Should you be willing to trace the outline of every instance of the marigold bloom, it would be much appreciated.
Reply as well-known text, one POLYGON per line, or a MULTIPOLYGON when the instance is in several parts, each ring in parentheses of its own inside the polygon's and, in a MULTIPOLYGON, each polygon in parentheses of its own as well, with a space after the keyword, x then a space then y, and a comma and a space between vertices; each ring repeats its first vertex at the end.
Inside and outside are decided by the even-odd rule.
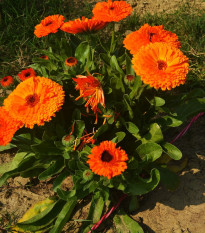
POLYGON ((94 18, 105 22, 113 22, 111 21, 117 22, 125 18, 130 15, 132 11, 132 7, 127 3, 124 1, 115 1, 109 0, 106 2, 98 2, 93 9, 94 18))
POLYGON ((39 58, 46 60, 49 60, 49 57, 47 55, 43 55, 39 58))
POLYGON ((178 40, 178 36, 175 34, 171 32, 164 29, 163 26, 164 25, 158 26, 150 26, 147 24, 146 24, 143 26, 138 30, 127 35, 124 40, 123 43, 125 48, 131 51, 129 52, 132 54, 133 54, 137 53, 139 49, 143 46, 151 43, 160 42, 165 42, 177 48, 180 48, 181 46, 180 42, 178 40))
POLYGON ((22 72, 18 74, 20 80, 23 81, 29 78, 34 77, 36 76, 36 72, 31 68, 27 68, 26 70, 20 71, 22 72))
POLYGON ((102 141, 99 146, 96 146, 92 148, 91 153, 92 154, 88 155, 89 160, 87 162, 89 165, 91 170, 96 174, 107 177, 109 179, 112 177, 119 175, 126 170, 127 166, 126 162, 124 162, 128 160, 128 157, 125 151, 120 148, 120 147, 116 148, 116 144, 111 141, 102 141))
POLYGON ((11 76, 6 76, 2 78, 0 82, 3 87, 4 87, 8 86, 12 84, 14 80, 13 79, 11 76))
POLYGON ((20 83, 16 88, 4 101, 5 109, 9 112, 12 117, 21 122, 26 126, 24 127, 33 128, 35 124, 40 125, 44 125, 44 122, 50 121, 52 116, 55 116, 55 112, 59 111, 64 101, 64 92, 62 86, 55 82, 47 78, 43 77, 36 76, 26 80, 20 83))
POLYGON ((64 22, 65 19, 64 16, 60 15, 56 14, 58 15, 53 15, 49 16, 42 20, 41 19, 41 23, 35 26, 35 30, 34 33, 38 38, 46 36, 51 33, 56 33, 60 27, 61 27, 64 22))
POLYGON ((94 32, 99 30, 103 28, 107 25, 107 23, 93 18, 91 19, 87 19, 89 18, 82 17, 82 21, 80 18, 73 20, 75 21, 70 21, 66 22, 61 26, 61 30, 66 31, 64 32, 75 34, 79 33, 94 32))
POLYGON ((169 45, 169 44, 161 42, 150 44, 141 48, 138 53, 134 55, 132 61, 134 70, 137 74, 141 76, 142 81, 146 84, 148 84, 156 89, 160 88, 163 90, 170 90, 170 89, 185 83, 187 74, 189 70, 188 58, 178 49, 169 45))
POLYGON ((12 139, 16 131, 22 126, 21 123, 12 118, 9 114, 4 108, 5 107, 0 107, 0 145, 4 146, 8 144, 12 139))
POLYGON ((78 62, 76 58, 74 57, 70 57, 65 60, 65 65, 71 67, 75 66, 77 63, 78 62))
POLYGON ((73 79, 77 84, 75 88, 77 89, 75 90, 80 90, 80 96, 75 99, 77 100, 82 97, 88 102, 85 105, 86 109, 87 107, 87 112, 89 112, 89 105, 93 111, 96 115, 97 118, 97 112, 101 113, 100 109, 98 107, 99 102, 103 107, 105 107, 104 94, 101 84, 98 79, 92 76, 91 75, 87 76, 78 75, 77 78, 73 78, 73 79))

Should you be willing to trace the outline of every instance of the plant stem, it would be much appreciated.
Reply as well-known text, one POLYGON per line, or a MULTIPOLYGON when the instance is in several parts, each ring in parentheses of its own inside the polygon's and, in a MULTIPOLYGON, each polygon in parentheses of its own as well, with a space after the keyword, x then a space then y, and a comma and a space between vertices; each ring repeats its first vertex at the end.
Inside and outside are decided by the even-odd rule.
POLYGON ((115 36, 115 23, 113 22, 112 36, 110 48, 110 54, 113 52, 114 48, 113 48, 115 36))

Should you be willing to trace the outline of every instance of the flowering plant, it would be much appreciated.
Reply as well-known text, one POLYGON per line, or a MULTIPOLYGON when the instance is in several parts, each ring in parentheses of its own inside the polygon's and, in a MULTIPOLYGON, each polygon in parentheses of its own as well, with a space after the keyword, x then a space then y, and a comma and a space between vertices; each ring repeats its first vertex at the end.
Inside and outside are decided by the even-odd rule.
MULTIPOLYGON (((109 1, 97 3, 93 10, 93 18, 89 19, 84 17, 65 22, 65 17, 61 15, 48 16, 35 27, 34 35, 40 38, 48 36, 52 40, 60 30, 65 32, 64 36, 58 40, 58 46, 42 51, 43 56, 34 59, 29 68, 18 74, 20 84, 4 100, 3 105, 0 109, 0 146, 1 151, 16 147, 18 151, 10 167, 1 174, 0 185, 4 184, 9 177, 19 176, 26 177, 37 177, 41 180, 53 178, 53 189, 56 194, 56 198, 46 202, 48 207, 42 209, 37 215, 25 218, 17 224, 18 231, 28 232, 44 231, 49 228, 51 233, 61 232, 65 224, 70 219, 78 201, 92 195, 92 200, 87 219, 81 226, 82 232, 89 232, 93 224, 99 221, 104 209, 108 208, 113 199, 119 198, 123 193, 129 196, 129 211, 137 210, 138 203, 136 197, 152 191, 160 182, 170 190, 174 190, 178 184, 178 176, 168 168, 170 159, 179 160, 182 156, 180 150, 164 139, 163 133, 170 127, 177 127, 194 114, 205 109, 205 103, 202 92, 197 89, 189 93, 173 92, 173 88, 185 83, 189 69, 188 58, 182 53, 177 35, 164 29, 163 26, 151 26, 147 24, 123 38, 116 37, 115 24, 130 15, 132 11, 131 6, 124 1, 109 1), (67 191, 61 185, 68 176, 72 181, 72 187, 67 191), (105 34, 100 33, 111 25, 113 30, 110 38, 105 38, 105 34)), ((141 227, 124 213, 121 212, 114 217, 115 226, 122 227, 129 232, 143 232, 141 227)), ((9 79, 4 79, 1 83, 7 83, 9 79)))

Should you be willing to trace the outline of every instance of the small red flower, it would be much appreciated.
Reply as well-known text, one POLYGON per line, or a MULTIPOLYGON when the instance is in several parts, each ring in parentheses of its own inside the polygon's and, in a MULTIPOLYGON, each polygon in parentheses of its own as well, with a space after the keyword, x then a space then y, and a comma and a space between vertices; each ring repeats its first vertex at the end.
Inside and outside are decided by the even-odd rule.
POLYGON ((3 87, 10 86, 13 82, 14 81, 12 77, 10 76, 6 76, 2 78, 0 82, 3 87))
POLYGON ((74 57, 70 57, 65 60, 65 65, 71 67, 75 66, 77 63, 78 62, 76 58, 74 57))
POLYGON ((45 55, 42 55, 40 58, 47 60, 49 60, 49 57, 45 55))
POLYGON ((18 74, 20 80, 23 81, 27 79, 32 77, 36 77, 36 72, 31 68, 29 68, 27 69, 20 72, 22 73, 18 74))

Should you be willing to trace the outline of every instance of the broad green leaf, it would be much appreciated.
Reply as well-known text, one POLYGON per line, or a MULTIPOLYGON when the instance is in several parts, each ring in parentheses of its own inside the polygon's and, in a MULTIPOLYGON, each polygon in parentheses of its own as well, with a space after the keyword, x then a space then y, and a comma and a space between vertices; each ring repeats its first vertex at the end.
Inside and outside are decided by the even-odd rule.
POLYGON ((147 161, 152 162, 159 158, 161 155, 163 150, 162 150, 161 146, 156 143, 148 142, 149 143, 142 144, 139 146, 138 146, 137 150, 136 150, 139 155, 143 161, 145 158, 147 161))
POLYGON ((43 172, 38 176, 39 180, 44 180, 54 175, 59 173, 60 172, 61 172, 65 165, 64 164, 64 159, 61 157, 59 157, 53 164, 52 163, 48 169, 43 172))
POLYGON ((11 143, 7 144, 9 145, 4 146, 0 146, 0 152, 2 152, 8 150, 12 148, 15 148, 17 146, 11 143))
POLYGON ((95 139, 101 135, 109 129, 109 125, 107 124, 105 124, 99 127, 97 132, 95 134, 93 138, 94 139, 95 139))
POLYGON ((157 107, 163 106, 165 104, 165 100, 160 97, 154 97, 154 105, 157 107))
POLYGON ((55 145, 53 141, 43 141, 39 144, 33 145, 31 147, 33 151, 37 154, 41 156, 57 155, 61 155, 62 153, 62 151, 58 149, 55 145))
POLYGON ((152 169, 150 174, 150 178, 148 179, 136 178, 136 181, 134 178, 130 178, 129 181, 127 189, 126 190, 125 189, 126 193, 133 195, 140 195, 145 194, 149 192, 155 188, 159 183, 160 179, 160 174, 158 170, 156 169, 152 169))
POLYGON ((128 131, 132 134, 133 134, 134 137, 139 131, 139 129, 134 123, 130 122, 126 122, 126 127, 128 131))
POLYGON ((135 196, 131 196, 131 199, 129 205, 129 212, 133 212, 137 210, 139 207, 139 203, 137 195, 133 195, 135 196))
POLYGON ((165 116, 161 118, 158 120, 158 124, 159 122, 162 126, 163 125, 170 127, 176 127, 180 126, 183 122, 183 121, 178 119, 174 117, 169 116, 165 116))
MULTIPOLYGON (((40 214, 40 213, 44 212, 43 213, 41 216, 41 217, 46 215, 50 210, 51 209, 52 209, 55 204, 55 199, 53 198, 48 198, 35 204, 30 208, 18 222, 17 224, 23 222, 24 222, 33 218, 38 215, 39 218, 40 214)), ((17 226, 12 227, 12 229, 18 232, 25 232, 24 230, 17 226)))
POLYGON ((85 128, 85 124, 84 121, 80 120, 75 120, 74 131, 74 135, 76 135, 79 139, 81 137, 85 128))
POLYGON ((140 76, 136 76, 134 82, 134 86, 133 84, 132 90, 129 95, 129 96, 132 100, 133 98, 138 99, 142 93, 142 92, 144 89, 142 86, 142 82, 140 76))
POLYGON ((78 47, 77 47, 75 52, 75 56, 77 59, 78 60, 82 62, 83 63, 85 63, 85 61, 88 57, 90 52, 90 47, 88 43, 89 42, 84 42, 86 41, 82 42, 81 42, 78 47))
POLYGON ((135 75, 135 70, 134 72, 133 66, 131 60, 131 59, 127 53, 126 54, 126 74, 129 75, 135 75))
POLYGON ((143 142, 149 141, 159 143, 157 142, 161 142, 163 140, 163 136, 160 126, 156 123, 154 123, 150 125, 150 128, 149 133, 144 136, 144 139, 146 140, 143 141, 143 138, 142 140, 143 142))
POLYGON ((117 59, 115 55, 113 55, 110 60, 110 64, 112 68, 112 69, 116 70, 123 75, 124 75, 124 73, 122 69, 120 67, 118 63, 117 59))
POLYGON ((177 147, 172 144, 166 142, 166 144, 165 142, 162 146, 166 154, 168 154, 172 159, 176 160, 180 160, 182 157, 182 153, 177 147))
POLYGON ((54 204, 53 206, 49 207, 42 212, 32 218, 28 220, 17 224, 17 226, 26 231, 34 231, 34 232, 45 228, 46 227, 47 227, 57 218, 63 207, 65 203, 64 201, 60 200, 55 203, 54 204))
MULTIPOLYGON (((99 221, 102 214, 102 213, 104 206, 104 201, 102 197, 98 191, 93 197, 92 200, 88 215, 87 220, 89 220, 94 224, 99 221)), ((92 225, 88 226, 90 223, 91 222, 85 222, 82 227, 82 233, 86 233, 91 229, 89 228, 93 226, 92 225)))
POLYGON ((59 176, 57 177, 53 183, 53 190, 56 192, 58 188, 60 188, 61 185, 64 180, 69 176, 69 172, 66 170, 62 172, 61 172, 59 176))
POLYGON ((74 198, 67 201, 67 203, 66 203, 61 211, 58 216, 54 226, 52 230, 48 232, 51 233, 57 233, 61 232, 64 226, 69 219, 73 211, 73 210, 77 203, 77 199, 75 196, 74 198))
POLYGON ((116 135, 116 137, 111 140, 112 142, 117 143, 118 143, 123 140, 126 135, 124 132, 117 132, 116 135))
POLYGON ((101 53, 100 56, 100 57, 105 64, 109 66, 110 66, 110 56, 108 56, 108 54, 101 53))
POLYGON ((141 228, 139 224, 127 215, 124 211, 120 211, 118 215, 117 213, 114 217, 114 223, 116 228, 116 232, 119 233, 144 233, 143 229, 141 228))
POLYGON ((112 91, 116 93, 118 93, 118 95, 122 95, 122 93, 125 93, 125 89, 122 81, 122 76, 118 76, 114 75, 113 76, 110 80, 110 84, 113 90, 112 91))

